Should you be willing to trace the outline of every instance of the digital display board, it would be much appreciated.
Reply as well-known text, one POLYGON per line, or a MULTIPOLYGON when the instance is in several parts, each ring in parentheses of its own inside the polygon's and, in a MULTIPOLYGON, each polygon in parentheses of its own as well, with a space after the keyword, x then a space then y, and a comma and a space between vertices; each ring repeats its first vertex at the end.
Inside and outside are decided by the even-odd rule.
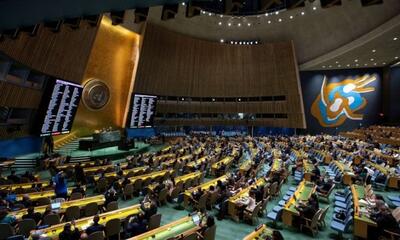
POLYGON ((132 128, 148 128, 153 126, 153 121, 155 113, 156 106, 157 100, 157 96, 146 95, 140 94, 134 94, 132 97, 131 101, 131 105, 129 123, 129 127, 132 128))
POLYGON ((50 79, 45 91, 41 106, 41 110, 39 111, 38 126, 40 127, 38 130, 40 136, 48 136, 66 134, 70 132, 80 101, 83 89, 81 85, 63 80, 57 79, 52 81, 50 79))

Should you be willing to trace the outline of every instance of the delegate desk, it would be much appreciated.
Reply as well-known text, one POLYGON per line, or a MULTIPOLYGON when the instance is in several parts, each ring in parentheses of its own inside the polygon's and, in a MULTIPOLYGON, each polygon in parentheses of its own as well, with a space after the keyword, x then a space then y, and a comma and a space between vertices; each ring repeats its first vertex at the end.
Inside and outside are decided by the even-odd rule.
POLYGON ((97 133, 93 134, 92 139, 86 138, 88 139, 83 139, 79 141, 79 150, 95 150, 103 148, 111 147, 119 145, 121 141, 121 134, 119 130, 114 130, 116 131, 108 131, 100 133, 97 133))
MULTIPOLYGON (((152 172, 147 174, 136 176, 129 178, 129 179, 133 185, 137 180, 146 181, 148 179, 156 180, 154 179, 159 178, 165 177, 165 176, 167 173, 171 175, 172 174, 175 172, 172 170, 161 170, 163 171, 152 172)), ((122 182, 122 179, 119 181, 122 182)))
MULTIPOLYGON (((129 239, 130 240, 164 240, 174 238, 184 239, 183 238, 199 231, 202 228, 194 221, 192 216, 188 216, 180 219, 147 232, 129 239)), ((197 215, 199 218, 201 216, 197 215)))
MULTIPOLYGON (((136 175, 137 174, 141 173, 145 173, 148 169, 147 165, 142 167, 139 167, 135 168, 122 170, 123 176, 125 176, 129 174, 131 172, 136 175)), ((103 175, 106 177, 117 177, 118 172, 110 172, 103 175)), ((97 181, 100 177, 101 176, 98 175, 94 176, 94 180, 97 181)))
POLYGON ((339 161, 336 160, 332 162, 338 167, 341 172, 343 176, 342 182, 347 185, 351 185, 352 184, 352 180, 355 176, 355 174, 350 166, 347 165, 339 161))
POLYGON ((272 166, 270 170, 270 171, 269 175, 272 176, 272 174, 276 172, 280 172, 283 166, 283 161, 281 159, 275 158, 273 161, 272 166))
MULTIPOLYGON (((102 170, 104 171, 108 169, 114 169, 115 165, 111 164, 107 165, 103 165, 90 167, 84 168, 83 169, 83 170, 86 175, 90 175, 97 171, 102 170)), ((127 167, 128 165, 127 161, 122 163, 120 163, 120 168, 122 169, 127 167)))
POLYGON ((369 217, 367 213, 366 214, 365 206, 361 206, 360 201, 361 199, 365 198, 365 193, 366 191, 364 186, 357 185, 353 185, 352 184, 351 189, 353 195, 354 207, 354 227, 353 232, 355 236, 360 237, 367 239, 368 237, 368 228, 375 228, 377 227, 377 223, 371 219, 369 217))
MULTIPOLYGON (((112 211, 103 213, 99 215, 100 219, 99 223, 105 225, 108 220, 115 219, 119 219, 122 221, 128 217, 132 215, 136 215, 142 212, 139 204, 132 206, 112 211)), ((40 237, 46 237, 55 240, 57 240, 59 235, 63 230, 65 223, 54 225, 45 229, 37 230, 38 233, 42 233, 40 237)), ((75 220, 76 227, 80 230, 84 230, 88 227, 93 223, 93 216, 89 217, 83 218, 75 220)))
POLYGON ((211 185, 212 186, 216 186, 218 181, 225 182, 227 181, 228 177, 227 175, 224 175, 220 177, 207 182, 202 184, 198 186, 193 187, 189 189, 184 192, 184 204, 185 208, 189 206, 190 201, 193 192, 196 192, 199 187, 204 191, 208 191, 211 185))
POLYGON ((304 159, 303 162, 304 175, 304 179, 307 181, 311 181, 311 178, 313 174, 314 166, 312 163, 308 162, 308 160, 304 159))
POLYGON ((15 160, 4 160, 6 161, 1 161, 0 164, 0 169, 5 168, 11 168, 12 164, 13 166, 15 162, 15 160))
POLYGON ((222 160, 221 160, 213 164, 212 165, 211 170, 211 174, 215 176, 216 171, 218 170, 221 165, 226 166, 224 167, 229 167, 232 162, 233 162, 234 158, 235 157, 229 156, 224 157, 222 160))
POLYGON ((194 172, 184 175, 180 176, 179 176, 175 178, 175 184, 180 183, 178 182, 182 182, 184 183, 190 179, 191 180, 193 180, 199 178, 199 180, 202 176, 202 172, 198 171, 194 172))
MULTIPOLYGON (((50 198, 50 199, 55 197, 56 195, 54 191, 55 190, 47 190, 49 191, 34 192, 30 193, 18 194, 16 195, 16 199, 17 201, 21 201, 23 199, 24 195, 28 195, 30 199, 30 200, 34 201, 40 198, 50 198)), ((68 188, 68 195, 70 195, 72 191, 72 188, 68 188)), ((84 187, 85 189, 86 191, 86 187, 84 187)))
POLYGON ((0 190, 13 191, 14 191, 17 189, 29 189, 37 187, 44 188, 42 187, 46 187, 50 185, 50 182, 48 181, 37 181, 39 182, 22 183, 18 184, 14 184, 0 185, 0 190))
MULTIPOLYGON (((98 195, 96 196, 90 197, 69 201, 68 201, 60 203, 60 207, 57 211, 57 213, 61 214, 65 213, 66 209, 69 207, 73 206, 77 206, 81 208, 85 206, 90 203, 97 203, 98 207, 104 205, 105 199, 106 198, 102 195, 98 195)), ((21 209, 21 210, 13 212, 12 214, 16 216, 17 219, 22 219, 22 216, 26 214, 28 209, 21 209)), ((50 205, 46 205, 42 206, 39 206, 34 208, 36 213, 37 212, 43 214, 48 206, 50 205)))
POLYGON ((272 237, 273 230, 269 228, 264 224, 263 224, 259 226, 253 232, 243 238, 243 240, 258 240, 270 238, 272 237))
POLYGON ((198 168, 198 166, 208 161, 210 159, 206 156, 204 156, 194 161, 192 161, 186 164, 186 165, 189 169, 193 169, 198 168))
POLYGON ((259 178, 256 183, 242 190, 233 196, 228 199, 228 214, 233 217, 238 215, 237 210, 238 201, 249 197, 249 193, 252 188, 256 188, 260 186, 264 186, 266 183, 265 179, 263 178, 259 178))
POLYGON ((316 185, 313 183, 305 181, 302 181, 299 185, 294 194, 288 201, 283 209, 282 218, 282 220, 284 224, 289 226, 293 226, 293 222, 294 216, 300 217, 300 214, 299 212, 295 207, 297 203, 298 205, 299 201, 307 201, 310 197, 316 190, 316 185))
POLYGON ((178 160, 181 161, 185 162, 189 160, 193 157, 191 154, 189 154, 178 158, 169 160, 170 161, 163 162, 161 165, 163 169, 173 166, 178 160))
POLYGON ((240 165, 239 171, 243 174, 244 174, 248 171, 249 171, 253 164, 253 161, 250 159, 249 159, 245 161, 240 165))
POLYGON ((383 174, 388 178, 387 185, 390 188, 396 189, 400 189, 400 176, 393 173, 390 173, 390 170, 386 167, 380 165, 370 161, 367 161, 367 163, 379 171, 383 174))

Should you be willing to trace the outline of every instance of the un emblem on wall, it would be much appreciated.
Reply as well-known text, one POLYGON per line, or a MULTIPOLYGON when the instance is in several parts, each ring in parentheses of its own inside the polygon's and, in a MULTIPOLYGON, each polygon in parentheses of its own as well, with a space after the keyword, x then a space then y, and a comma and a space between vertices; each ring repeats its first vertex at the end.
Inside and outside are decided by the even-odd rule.
POLYGON ((110 98, 110 91, 108 86, 103 82, 97 79, 92 79, 87 82, 84 87, 82 99, 83 99, 83 102, 86 107, 92 110, 99 110, 103 108, 109 102, 110 98))

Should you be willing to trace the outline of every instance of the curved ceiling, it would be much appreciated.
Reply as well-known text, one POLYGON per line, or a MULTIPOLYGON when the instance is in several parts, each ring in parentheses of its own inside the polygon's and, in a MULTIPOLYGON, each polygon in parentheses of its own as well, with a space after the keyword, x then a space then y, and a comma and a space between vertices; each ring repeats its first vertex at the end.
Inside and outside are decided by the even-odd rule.
MULTIPOLYGON (((175 18, 167 21, 160 21, 162 7, 154 7, 150 9, 148 21, 163 26, 168 29, 194 37, 213 41, 246 40, 259 40, 263 42, 269 42, 293 40, 295 45, 297 58, 302 70, 322 69, 323 64, 329 64, 327 58, 323 58, 322 62, 315 61, 322 57, 365 36, 394 19, 400 14, 400 0, 386 0, 381 4, 362 8, 360 0, 347 1, 342 0, 343 5, 326 9, 320 8, 320 1, 307 2, 306 7, 282 12, 275 14, 241 17, 237 17, 217 15, 205 12, 201 16, 190 18, 185 18, 185 6, 181 6, 175 18)), ((138 29, 138 26, 129 21, 125 21, 128 28, 138 29)), ((391 35, 400 35, 397 28, 391 28, 389 31, 391 35)), ((375 66, 387 64, 389 60, 383 60, 375 66)), ((394 51, 391 49, 383 50, 384 46, 381 51, 394 51)), ((364 40, 363 44, 369 41, 364 40)), ((347 68, 347 64, 342 67, 347 68)))

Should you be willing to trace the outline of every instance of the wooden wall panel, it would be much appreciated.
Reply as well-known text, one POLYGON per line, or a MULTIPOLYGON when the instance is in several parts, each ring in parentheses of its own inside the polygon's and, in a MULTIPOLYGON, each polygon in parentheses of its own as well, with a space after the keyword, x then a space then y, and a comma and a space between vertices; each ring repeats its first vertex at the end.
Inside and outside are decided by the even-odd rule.
MULTIPOLYGON (((202 113, 277 113, 288 114, 289 119, 282 119, 258 121, 254 124, 270 124, 274 126, 304 128, 305 124, 298 75, 297 63, 294 53, 294 47, 292 42, 265 43, 257 45, 230 45, 196 39, 172 32, 159 26, 148 23, 145 33, 138 66, 134 88, 134 92, 168 96, 197 97, 250 97, 273 96, 286 96, 286 100, 281 102, 226 102, 222 105, 216 102, 184 105, 180 102, 164 104, 159 104, 157 111, 167 113, 175 112, 202 113)), ((203 124, 196 121, 170 121, 165 124, 177 123, 182 124, 203 124)), ((223 121, 224 124, 233 124, 232 121, 223 121)), ((215 124, 222 124, 215 119, 215 124)))
POLYGON ((7 38, 3 41, 0 41, 0 50, 15 60, 36 70, 50 75, 79 83, 81 82, 96 34, 98 27, 92 27, 85 23, 82 23, 79 29, 73 30, 67 26, 62 26, 60 32, 54 33, 42 26, 39 29, 37 35, 32 37, 27 34, 22 34, 16 39, 11 39, 7 38))
POLYGON ((0 81, 0 106, 3 106, 19 108, 28 108, 35 109, 39 106, 42 94, 43 93, 39 90, 28 88, 26 88, 6 82, 0 81))

